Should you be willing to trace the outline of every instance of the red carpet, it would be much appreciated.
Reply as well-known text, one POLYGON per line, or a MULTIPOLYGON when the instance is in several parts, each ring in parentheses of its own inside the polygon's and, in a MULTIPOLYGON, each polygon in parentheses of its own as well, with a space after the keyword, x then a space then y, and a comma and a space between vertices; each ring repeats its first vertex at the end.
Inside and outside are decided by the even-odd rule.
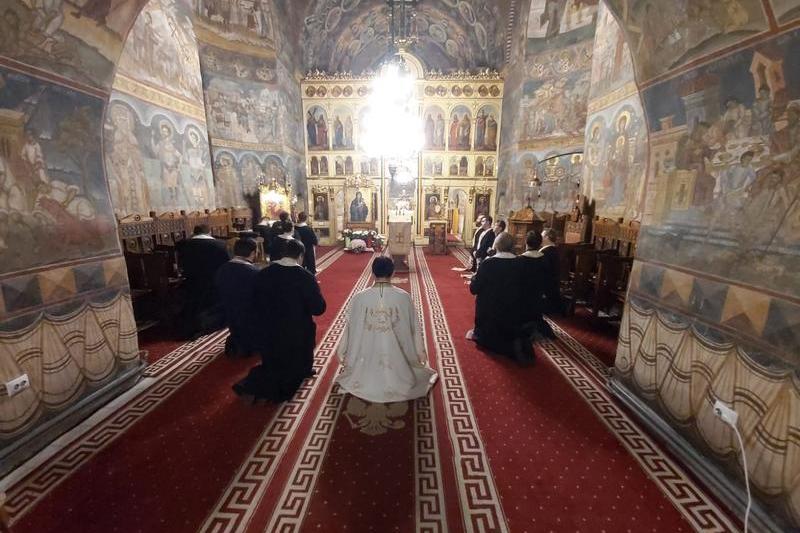
POLYGON ((617 340, 620 326, 611 324, 605 319, 594 317, 589 309, 578 307, 574 316, 566 317, 551 317, 558 325, 584 346, 591 347, 592 353, 600 359, 606 366, 613 367, 616 355, 617 340))
POLYGON ((319 277, 330 309, 318 322, 317 379, 309 379, 293 401, 279 406, 244 405, 231 394, 229 386, 255 362, 216 358, 224 336, 208 337, 191 348, 193 362, 165 364, 158 382, 78 443, 69 446, 8 491, 18 531, 148 531, 402 531, 688 531, 702 528, 724 531, 735 529, 714 502, 614 405, 598 378, 584 366, 570 344, 560 341, 542 346, 536 367, 522 368, 507 360, 482 353, 463 334, 472 327, 474 302, 457 272, 453 256, 417 256, 415 273, 397 275, 397 283, 412 292, 425 326, 429 356, 441 379, 428 398, 401 405, 367 404, 342 393, 332 384, 338 368, 333 352, 345 323, 340 311, 351 292, 367 284, 364 268, 372 257, 365 254, 341 256, 319 277))
MULTIPOLYGON (((103 448, 49 494, 14 527, 18 531, 100 532, 117 531, 195 531, 276 410, 277 406, 245 404, 231 392, 230 386, 258 362, 254 359, 240 360, 218 357, 169 398, 157 407, 118 439, 103 448)), ((367 264, 367 256, 345 256, 319 276, 329 309, 317 320, 319 335, 324 333, 352 288, 353 283, 367 264)), ((34 483, 30 479, 9 491, 9 505, 14 515, 25 500, 47 480, 34 483)), ((214 351, 221 352, 221 341, 214 344, 214 351)), ((68 464, 70 452, 60 453, 68 464)))

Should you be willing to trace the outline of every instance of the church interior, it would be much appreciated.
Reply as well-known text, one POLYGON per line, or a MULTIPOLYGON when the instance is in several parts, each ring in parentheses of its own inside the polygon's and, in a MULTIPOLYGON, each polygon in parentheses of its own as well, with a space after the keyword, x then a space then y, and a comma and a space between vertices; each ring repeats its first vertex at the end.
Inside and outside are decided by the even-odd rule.
MULTIPOLYGON (((618 531, 800 531, 800 0, 1 0, 0 5, 0 532, 424 531, 429 532, 618 531), (225 356, 227 328, 188 338, 178 335, 185 292, 177 251, 199 224, 227 246, 281 212, 306 215, 316 237, 317 278, 328 307, 316 320, 314 371, 289 402, 246 403, 230 389, 256 361, 225 356), (545 317, 556 337, 535 342, 536 365, 526 366, 481 350, 466 336, 475 321, 475 301, 466 279, 479 216, 504 222, 519 255, 529 232, 555 231, 562 311, 545 317), (343 392, 334 380, 341 369, 336 354, 353 296, 372 284, 371 259, 390 252, 399 267, 391 282, 411 294, 436 384, 425 398, 374 404, 343 392)), ((255 263, 267 262, 260 240, 255 263)))

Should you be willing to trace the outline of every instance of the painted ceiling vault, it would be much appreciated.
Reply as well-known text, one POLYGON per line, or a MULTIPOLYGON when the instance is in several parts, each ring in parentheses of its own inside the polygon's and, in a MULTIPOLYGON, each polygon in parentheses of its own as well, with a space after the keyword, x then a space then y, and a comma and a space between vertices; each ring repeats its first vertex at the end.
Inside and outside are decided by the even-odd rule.
MULTIPOLYGON (((426 67, 443 71, 489 67, 500 70, 504 62, 504 52, 509 22, 513 16, 515 0, 500 0, 493 2, 474 0, 420 0, 416 18, 418 41, 413 51, 425 62, 426 67)), ((355 73, 374 68, 388 50, 389 20, 389 9, 384 0, 310 0, 306 6, 303 32, 304 68, 330 71, 349 71, 355 73)))

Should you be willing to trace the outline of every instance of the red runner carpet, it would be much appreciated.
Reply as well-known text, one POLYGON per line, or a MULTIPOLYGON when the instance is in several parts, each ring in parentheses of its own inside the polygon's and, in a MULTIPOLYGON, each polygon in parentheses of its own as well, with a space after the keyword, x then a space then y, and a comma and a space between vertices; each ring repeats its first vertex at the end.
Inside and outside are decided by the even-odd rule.
POLYGON ((615 359, 619 327, 611 324, 606 320, 594 317, 589 309, 583 308, 577 308, 574 316, 562 317, 553 317, 553 321, 583 345, 591 348, 592 353, 600 359, 606 366, 613 367, 615 359))
MULTIPOLYGON (((734 529, 707 496, 677 468, 667 480, 658 472, 669 460, 655 451, 644 461, 623 445, 626 430, 635 442, 649 442, 647 437, 619 421, 610 424, 607 413, 615 411, 600 383, 562 342, 545 345, 534 368, 521 368, 508 360, 480 352, 463 334, 472 327, 474 303, 450 256, 424 256, 418 250, 411 262, 417 267, 409 274, 397 274, 397 283, 412 294, 425 330, 429 359, 441 378, 428 398, 400 404, 370 404, 341 393, 332 382, 339 368, 332 354, 344 326, 341 311, 351 292, 366 285, 365 269, 372 255, 344 255, 319 277, 329 308, 318 324, 317 379, 309 380, 294 401, 278 406, 246 405, 233 396, 229 386, 255 362, 215 357, 151 410, 119 437, 102 433, 90 440, 98 449, 74 472, 69 447, 49 461, 72 473, 53 489, 59 470, 40 468, 8 492, 19 532, 336 531, 470 531, 689 531, 696 527, 723 532, 734 529), (30 500, 39 486, 47 495, 34 507, 30 500)), ((222 335, 197 344, 195 357, 221 350, 222 335)), ((564 326, 579 336, 579 323, 564 326)), ((177 381, 178 370, 160 379, 177 381)))
MULTIPOLYGON (((217 358, 119 438, 103 448, 49 494, 14 526, 16 532, 82 532, 136 531, 159 532, 196 531, 256 439, 275 412, 276 406, 260 404, 255 406, 245 404, 232 393, 230 386, 258 362, 254 359, 238 360, 221 357, 217 358)), ((318 336, 322 336, 341 307, 368 260, 367 256, 344 256, 319 276, 328 305, 326 313, 317 320, 318 336)), ((215 351, 221 352, 222 342, 216 342, 215 351)), ((15 492, 12 488, 8 496, 13 503, 15 492)))

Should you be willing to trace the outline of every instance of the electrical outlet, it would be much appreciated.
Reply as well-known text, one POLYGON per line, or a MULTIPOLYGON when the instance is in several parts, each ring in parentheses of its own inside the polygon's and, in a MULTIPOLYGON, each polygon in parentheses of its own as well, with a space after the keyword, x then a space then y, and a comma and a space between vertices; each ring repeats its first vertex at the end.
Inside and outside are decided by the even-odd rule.
POLYGON ((5 385, 7 392, 8 396, 11 397, 30 387, 30 382, 27 374, 24 374, 12 380, 8 381, 5 385))
POLYGON ((714 405, 714 411, 716 415, 728 424, 735 427, 738 419, 738 413, 730 407, 724 403, 719 400, 717 400, 714 405))

